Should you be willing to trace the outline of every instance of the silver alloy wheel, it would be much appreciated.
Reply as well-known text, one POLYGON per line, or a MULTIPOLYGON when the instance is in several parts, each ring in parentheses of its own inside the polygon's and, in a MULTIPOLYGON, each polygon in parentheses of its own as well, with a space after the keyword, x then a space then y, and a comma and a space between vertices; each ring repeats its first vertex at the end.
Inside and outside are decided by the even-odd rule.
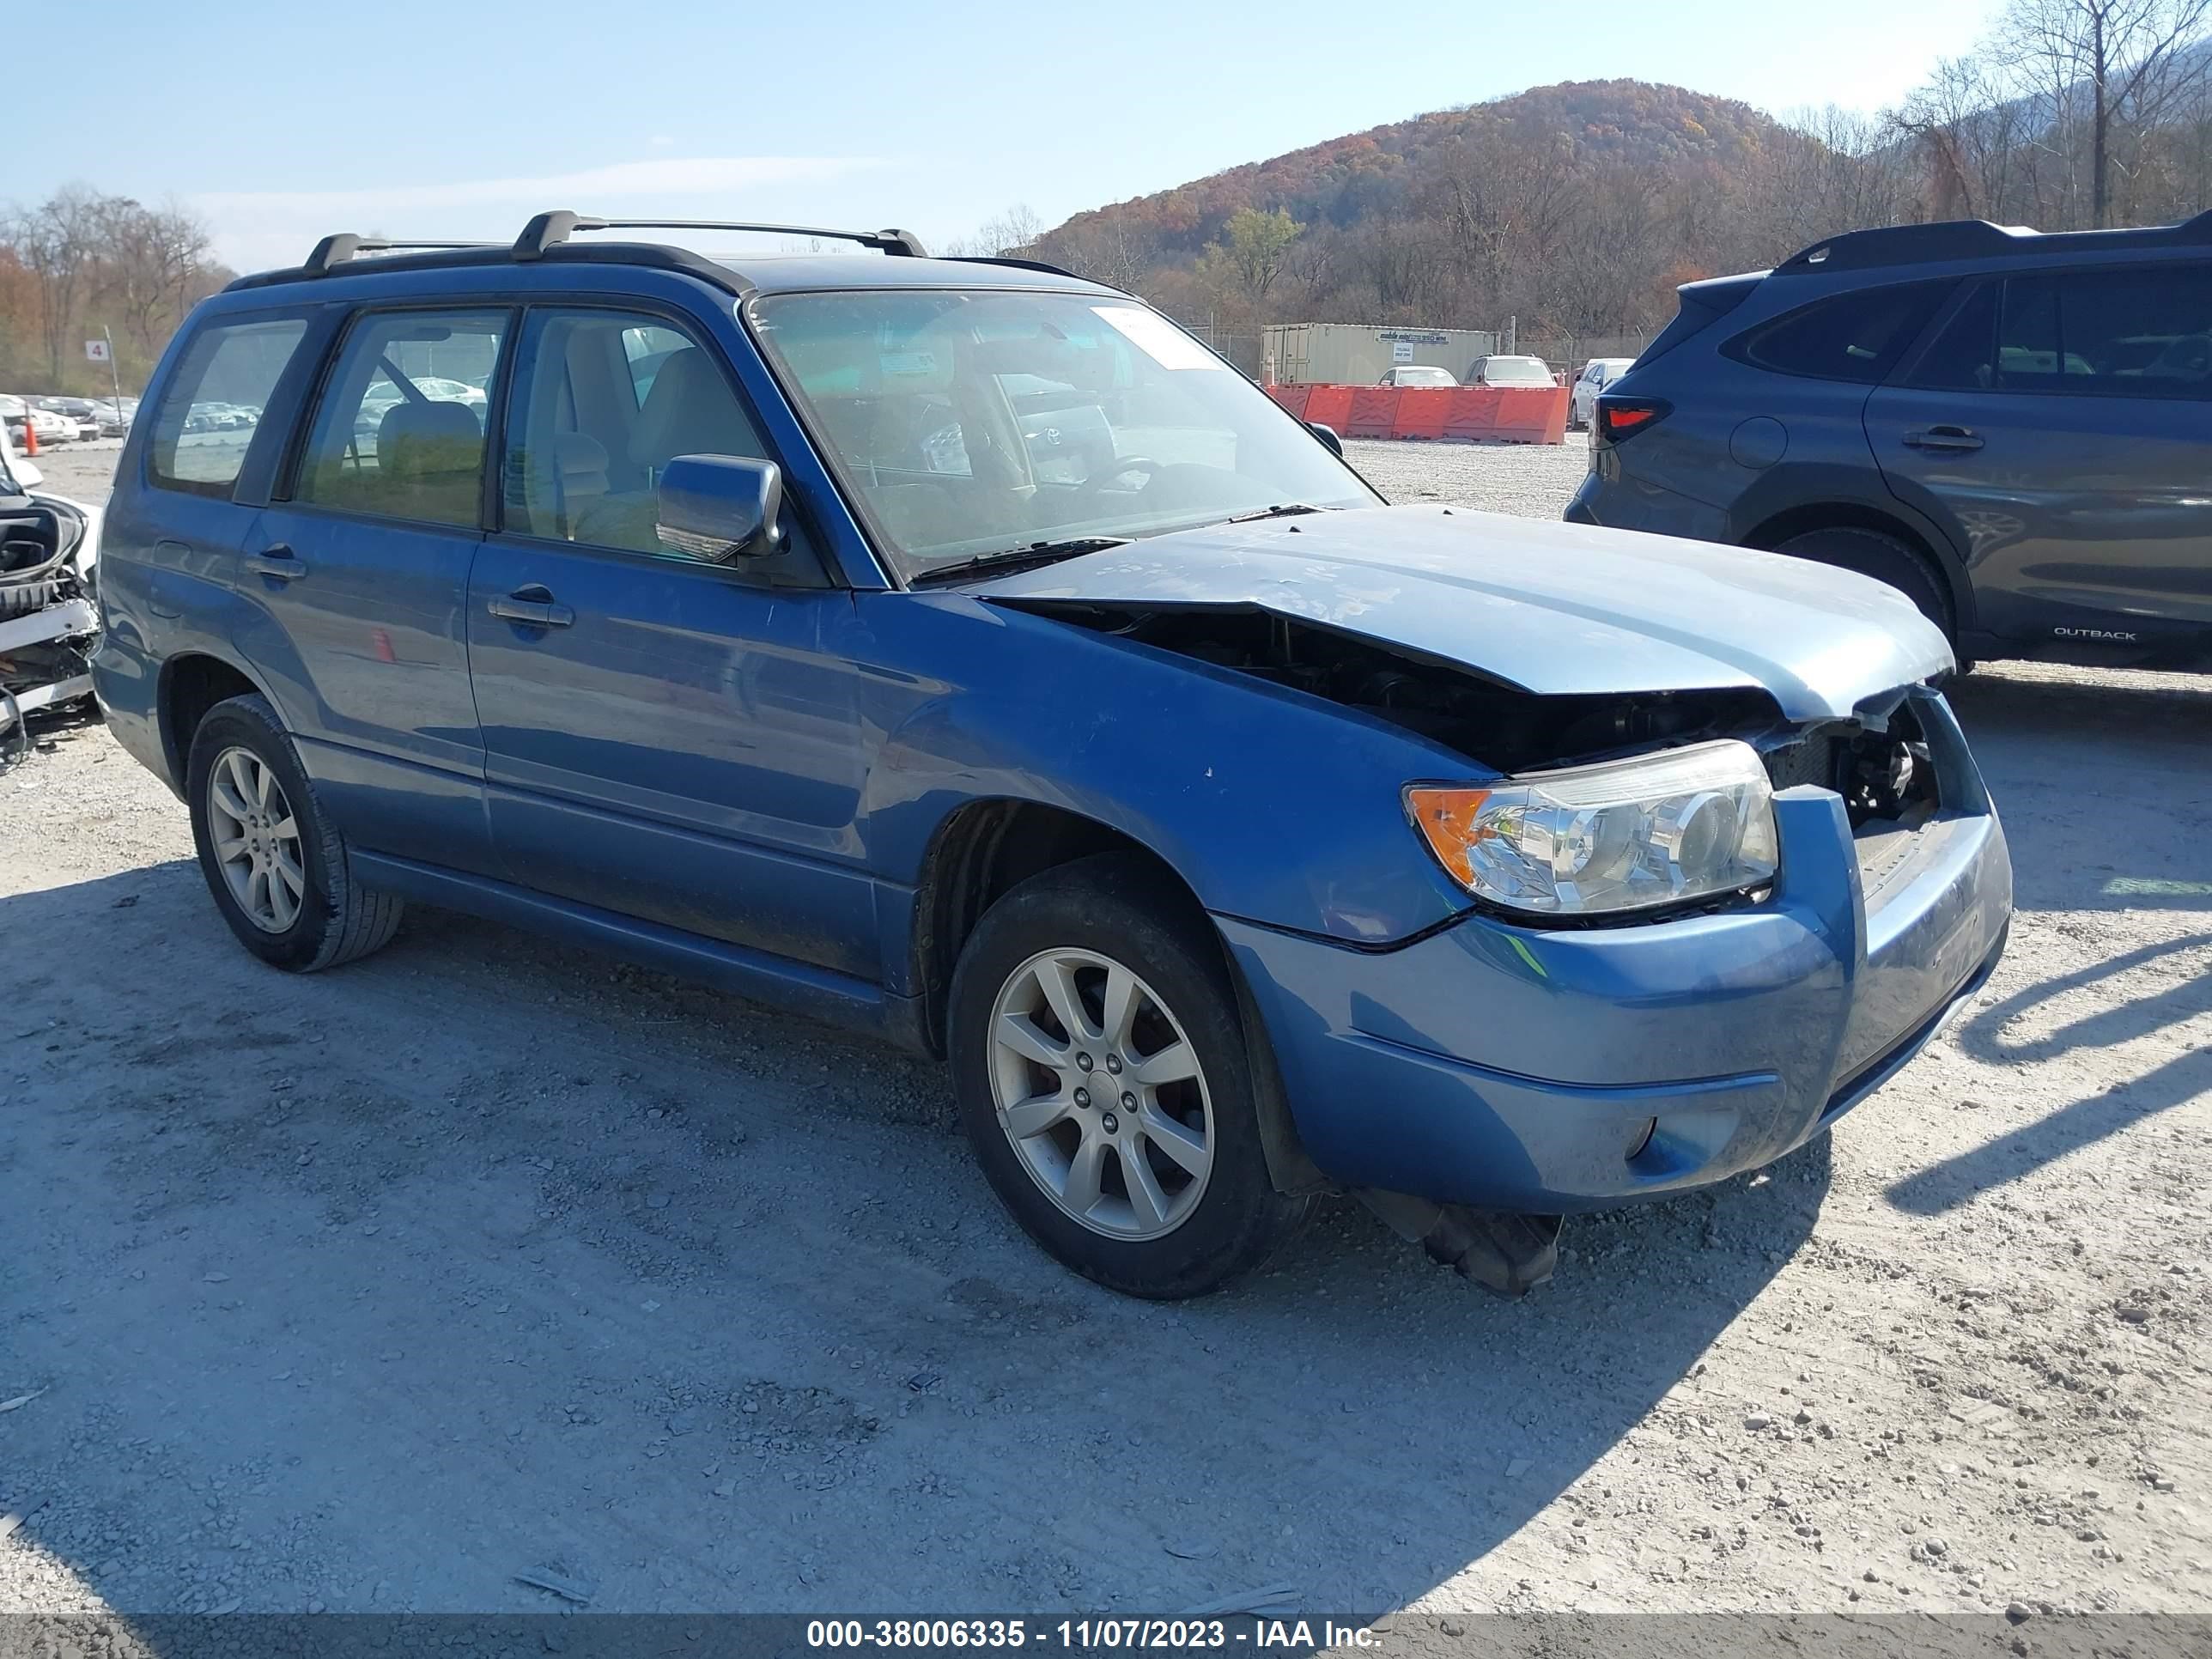
POLYGON ((1189 1218, 1203 1195, 1214 1159, 1214 1123, 1204 1073, 1181 1024, 1155 991, 1126 966, 1096 952, 1072 948, 1040 952, 1013 970, 994 1002, 991 1017, 991 1082, 998 1121, 1030 1176, 1064 1212, 1096 1233, 1134 1243, 1164 1237, 1189 1218))
POLYGON ((297 919, 305 892, 304 853, 295 817, 280 782, 262 758, 247 748, 233 746, 218 756, 210 773, 207 794, 208 830, 216 857, 234 900, 258 928, 273 934, 286 932, 297 919))

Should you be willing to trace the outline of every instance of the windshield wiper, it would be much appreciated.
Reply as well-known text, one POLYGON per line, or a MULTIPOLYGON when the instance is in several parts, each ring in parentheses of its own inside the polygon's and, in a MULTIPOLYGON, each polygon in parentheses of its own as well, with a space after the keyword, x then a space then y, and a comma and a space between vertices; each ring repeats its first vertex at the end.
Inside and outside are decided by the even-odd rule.
POLYGON ((981 569, 1004 569, 1049 563, 1063 558, 1129 544, 1133 538, 1097 535, 1041 541, 986 553, 921 572, 910 580, 915 586, 972 574, 981 569))
POLYGON ((1277 518, 1310 514, 1334 510, 1338 510, 1301 502, 1291 502, 1275 505, 1236 515, 1221 521, 1227 524, 1236 524, 1277 518))

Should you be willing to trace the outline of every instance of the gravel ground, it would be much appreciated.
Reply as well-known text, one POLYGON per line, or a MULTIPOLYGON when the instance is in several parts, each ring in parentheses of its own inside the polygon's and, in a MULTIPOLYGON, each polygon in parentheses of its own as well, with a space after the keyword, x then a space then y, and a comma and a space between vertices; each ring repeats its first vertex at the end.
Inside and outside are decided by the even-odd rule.
MULTIPOLYGON (((1985 1005, 1825 1141, 1715 1193, 1573 1223, 1559 1280, 1519 1305, 1483 1298, 1341 1204, 1273 1271, 1204 1303, 1163 1308, 1116 1299, 1054 1267, 1003 1217, 965 1153, 934 1069, 653 975, 425 910, 375 959, 311 979, 272 974, 237 950, 203 891, 180 806, 94 727, 0 777, 0 944, 11 974, 0 1018, 0 1509, 28 1516, 0 1545, 0 1610, 535 1610, 556 1604, 514 1576, 548 1569, 591 1582, 605 1610, 1166 1610, 1275 1583, 1311 1608, 2212 1611, 2206 1155, 2212 1132, 2212 680, 2000 668, 1977 672, 1956 695, 2011 834, 2022 914, 1985 1005)), ((1581 467, 1566 450, 1352 447, 1388 491, 1553 514, 1581 467)), ((96 494, 112 456, 49 456, 54 487, 96 494)))

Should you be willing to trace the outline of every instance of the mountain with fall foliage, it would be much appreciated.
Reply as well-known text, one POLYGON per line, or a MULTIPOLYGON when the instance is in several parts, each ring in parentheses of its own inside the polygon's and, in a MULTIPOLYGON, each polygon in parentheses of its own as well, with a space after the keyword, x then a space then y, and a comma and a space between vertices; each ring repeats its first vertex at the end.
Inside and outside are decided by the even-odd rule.
POLYGON ((1537 156, 1580 170, 1625 167, 1687 179, 1743 173, 1762 152, 1787 144, 1790 130, 1747 104, 1679 88, 1625 79, 1542 86, 1492 101, 1425 114, 1324 142, 1134 199, 1075 215, 1044 239, 1047 245, 1085 241, 1104 232, 1133 234, 1162 254, 1195 253, 1219 237, 1231 217, 1242 210, 1283 210, 1301 225, 1352 229, 1370 220, 1407 213, 1471 160, 1487 155, 1537 156))

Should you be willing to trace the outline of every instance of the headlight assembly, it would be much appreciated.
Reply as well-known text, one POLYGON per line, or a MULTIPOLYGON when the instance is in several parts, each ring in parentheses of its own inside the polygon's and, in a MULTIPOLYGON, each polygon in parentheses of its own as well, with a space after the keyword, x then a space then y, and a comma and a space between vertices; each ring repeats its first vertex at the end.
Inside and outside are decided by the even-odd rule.
POLYGON ((1769 778, 1757 753, 1743 742, 1723 739, 1626 760, 1504 779, 1488 786, 1413 785, 1404 792, 1409 817, 1447 871, 1470 891, 1504 908, 1543 915, 1603 915, 1670 905, 1755 887, 1772 880, 1778 858, 1769 778))

